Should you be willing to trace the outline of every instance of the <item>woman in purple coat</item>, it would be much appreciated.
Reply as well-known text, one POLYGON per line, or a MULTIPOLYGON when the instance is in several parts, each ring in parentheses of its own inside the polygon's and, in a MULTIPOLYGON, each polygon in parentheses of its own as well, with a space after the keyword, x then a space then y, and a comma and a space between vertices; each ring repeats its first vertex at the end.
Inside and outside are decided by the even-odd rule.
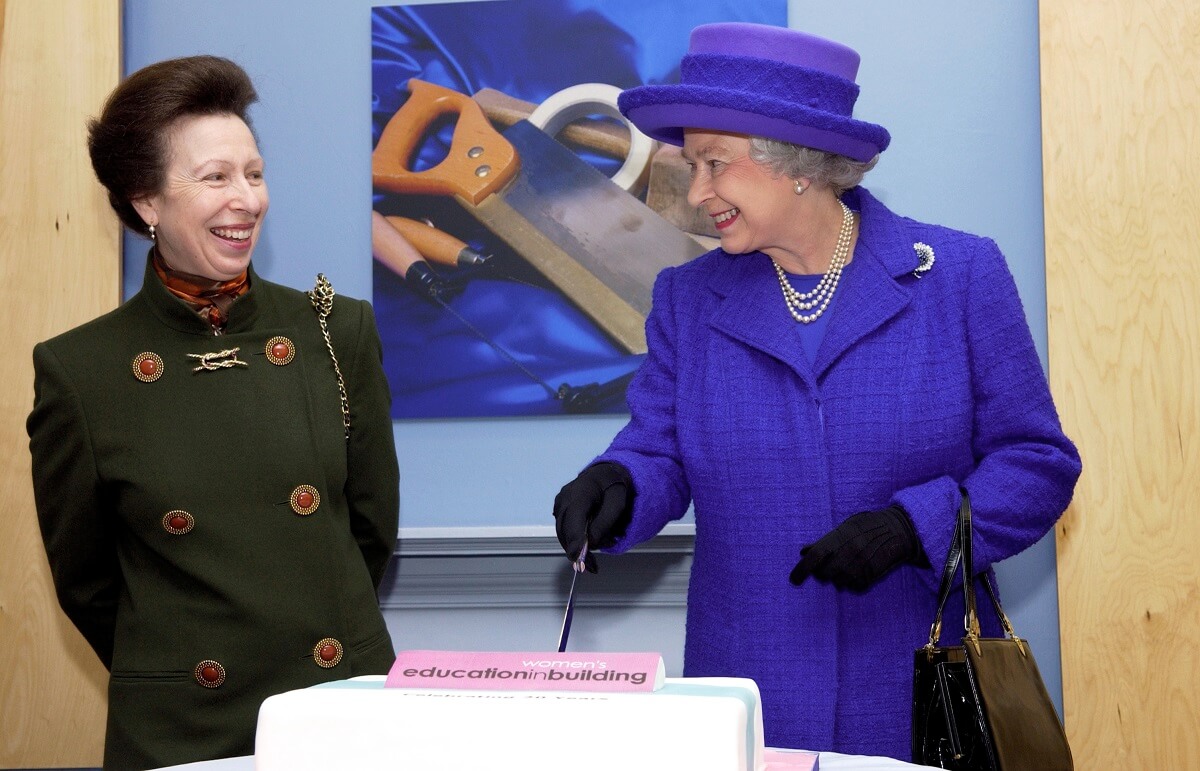
MULTIPOLYGON (((1044 536, 1067 506, 1082 466, 1075 448, 1063 434, 1011 274, 993 241, 895 215, 858 184, 890 141, 885 128, 852 118, 859 56, 848 47, 796 31, 748 24, 712 24, 694 29, 678 85, 641 86, 621 94, 620 109, 642 132, 679 146, 692 171, 689 201, 711 216, 721 236, 720 248, 658 276, 647 326, 648 356, 628 390, 631 420, 605 452, 557 495, 554 512, 559 539, 572 560, 587 546, 621 552, 651 537, 694 504, 696 537, 688 604, 684 675, 752 677, 762 690, 768 745, 909 758, 912 652, 926 640, 935 610, 937 582, 951 542, 962 485, 972 498, 977 569, 1015 555, 1044 536)), ((998 621, 984 603, 984 633, 1001 635, 998 621)), ((955 592, 945 617, 961 617, 961 593, 955 592)))

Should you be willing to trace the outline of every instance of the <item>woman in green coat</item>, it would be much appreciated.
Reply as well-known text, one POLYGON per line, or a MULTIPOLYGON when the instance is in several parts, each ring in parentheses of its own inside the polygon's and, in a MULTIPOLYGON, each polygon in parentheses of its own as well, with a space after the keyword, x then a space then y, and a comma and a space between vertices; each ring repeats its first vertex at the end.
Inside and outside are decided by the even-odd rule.
POLYGON ((153 240, 141 292, 112 312, 35 347, 36 400, 28 422, 38 518, 61 606, 111 672, 104 769, 141 769, 252 753, 258 706, 271 694, 336 679, 386 672, 395 656, 376 595, 397 534, 398 473, 377 329, 368 303, 337 297, 326 284, 307 294, 260 279, 249 264, 269 202, 263 166, 246 114, 257 95, 244 70, 228 60, 200 55, 151 65, 122 82, 88 130, 93 166, 123 224, 153 240))

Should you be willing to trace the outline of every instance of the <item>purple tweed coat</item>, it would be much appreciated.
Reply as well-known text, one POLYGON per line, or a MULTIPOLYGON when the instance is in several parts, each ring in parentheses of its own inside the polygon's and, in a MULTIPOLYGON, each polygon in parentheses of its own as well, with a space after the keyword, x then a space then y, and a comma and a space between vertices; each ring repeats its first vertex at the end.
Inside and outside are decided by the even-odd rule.
MULTIPOLYGON (((1075 447, 1063 434, 1011 274, 994 241, 896 216, 861 187, 843 197, 862 216, 853 276, 842 285, 814 365, 807 362, 769 260, 764 254, 730 255, 718 249, 657 277, 647 329, 649 354, 627 391, 632 419, 598 460, 619 462, 630 470, 637 491, 631 526, 613 551, 624 551, 695 507, 696 543, 689 590, 684 670, 687 676, 740 676, 755 679, 763 694, 767 745, 910 758, 912 652, 926 642, 935 611, 937 581, 948 551, 963 484, 973 500, 976 569, 1019 553, 1045 534, 1068 505, 1082 465, 1075 447), (801 549, 856 512, 895 502, 909 512, 932 567, 901 566, 864 593, 839 590, 813 579, 796 588, 787 580, 801 549), (936 263, 917 279, 917 242, 933 247, 936 263)), ((961 593, 947 607, 944 641, 960 638, 961 593)), ((982 618, 985 633, 1000 634, 989 607, 982 618)))

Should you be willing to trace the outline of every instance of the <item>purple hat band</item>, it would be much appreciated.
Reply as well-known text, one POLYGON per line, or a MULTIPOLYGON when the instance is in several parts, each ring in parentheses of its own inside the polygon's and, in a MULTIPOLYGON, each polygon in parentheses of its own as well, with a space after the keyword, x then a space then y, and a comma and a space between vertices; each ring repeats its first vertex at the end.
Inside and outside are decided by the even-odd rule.
MULTIPOLYGON (((642 133, 669 144, 682 145, 684 128, 719 130, 766 137, 847 156, 865 162, 882 152, 890 142, 890 134, 881 126, 854 119, 851 114, 860 88, 843 74, 855 75, 858 56, 844 46, 790 30, 742 24, 700 26, 693 35, 692 52, 682 59, 680 84, 643 86, 623 91, 618 100, 619 109, 642 133), (712 39, 720 27, 725 47, 749 47, 745 38, 771 34, 774 43, 801 41, 810 59, 794 54, 771 59, 712 51, 712 39), (729 40, 742 34, 741 46, 729 40)), ((764 50, 778 52, 782 46, 776 45, 764 50)))

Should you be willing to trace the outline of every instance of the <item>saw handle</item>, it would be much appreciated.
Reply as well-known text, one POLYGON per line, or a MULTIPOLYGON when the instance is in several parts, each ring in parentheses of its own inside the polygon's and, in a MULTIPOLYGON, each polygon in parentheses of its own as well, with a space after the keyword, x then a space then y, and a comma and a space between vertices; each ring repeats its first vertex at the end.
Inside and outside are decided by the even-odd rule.
POLYGON ((402 194, 455 195, 475 205, 508 182, 519 170, 519 159, 512 145, 494 129, 478 104, 469 96, 413 77, 407 85, 411 95, 385 126, 372 156, 373 184, 379 189, 402 194), (444 160, 426 171, 413 171, 407 167, 420 139, 439 117, 448 114, 457 115, 449 152, 444 160))

